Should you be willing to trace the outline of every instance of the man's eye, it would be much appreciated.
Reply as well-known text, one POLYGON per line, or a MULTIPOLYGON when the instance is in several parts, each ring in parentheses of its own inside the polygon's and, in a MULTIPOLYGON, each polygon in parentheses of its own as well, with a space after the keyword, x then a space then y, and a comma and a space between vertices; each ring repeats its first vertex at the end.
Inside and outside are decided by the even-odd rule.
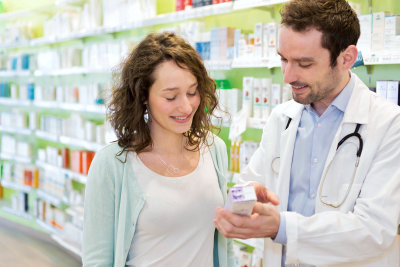
POLYGON ((313 64, 300 64, 298 65, 302 68, 308 68, 313 64))

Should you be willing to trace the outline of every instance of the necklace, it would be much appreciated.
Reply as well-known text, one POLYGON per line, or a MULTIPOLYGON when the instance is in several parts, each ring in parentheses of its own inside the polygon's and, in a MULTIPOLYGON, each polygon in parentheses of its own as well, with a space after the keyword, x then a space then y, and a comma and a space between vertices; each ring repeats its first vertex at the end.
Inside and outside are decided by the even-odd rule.
POLYGON ((180 170, 180 169, 171 165, 170 165, 166 162, 157 154, 157 156, 162 164, 166 167, 167 172, 173 175, 176 175, 180 170))

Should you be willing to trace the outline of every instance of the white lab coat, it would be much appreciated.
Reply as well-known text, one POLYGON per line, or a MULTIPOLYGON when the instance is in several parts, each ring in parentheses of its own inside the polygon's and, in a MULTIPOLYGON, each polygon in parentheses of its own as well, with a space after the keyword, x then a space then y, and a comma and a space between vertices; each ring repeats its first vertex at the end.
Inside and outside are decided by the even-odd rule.
MULTIPOLYGON (((287 212, 288 197, 290 181, 290 171, 295 139, 303 105, 292 101, 287 102, 274 109, 264 129, 261 144, 242 174, 242 179, 261 182, 280 196, 280 203, 278 209, 286 218, 287 247, 286 264, 309 263, 320 267, 331 266, 395 267, 399 265, 399 249, 395 238, 399 224, 400 204, 400 108, 379 97, 365 86, 361 80, 356 76, 355 86, 343 118, 329 151, 324 171, 335 155, 338 142, 344 136, 353 132, 357 122, 361 124, 360 133, 364 142, 364 146, 353 185, 343 205, 338 208, 333 208, 322 203, 318 194, 315 199, 315 215, 308 217, 292 212, 287 212), (275 157, 280 157, 279 174, 272 172, 271 163, 275 157), (287 130, 285 129, 289 118, 293 118, 287 130)), ((344 157, 340 169, 332 165, 324 184, 322 195, 328 199, 335 199, 338 194, 343 197, 352 176, 358 143, 356 137, 347 141, 357 146, 348 145, 338 150, 335 160, 344 157)), ((264 267, 280 267, 282 246, 265 238, 264 267)))

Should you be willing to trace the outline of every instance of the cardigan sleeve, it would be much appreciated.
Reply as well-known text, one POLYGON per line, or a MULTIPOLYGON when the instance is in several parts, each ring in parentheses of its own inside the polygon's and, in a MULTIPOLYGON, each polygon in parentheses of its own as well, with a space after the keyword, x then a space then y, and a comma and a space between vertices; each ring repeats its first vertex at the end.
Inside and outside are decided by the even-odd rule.
POLYGON ((82 258, 83 266, 114 266, 114 249, 115 209, 114 205, 115 201, 115 182, 112 169, 112 162, 116 160, 115 155, 112 150, 106 148, 97 152, 92 162, 88 175, 88 179, 85 190, 84 213, 83 238, 83 249, 82 258))

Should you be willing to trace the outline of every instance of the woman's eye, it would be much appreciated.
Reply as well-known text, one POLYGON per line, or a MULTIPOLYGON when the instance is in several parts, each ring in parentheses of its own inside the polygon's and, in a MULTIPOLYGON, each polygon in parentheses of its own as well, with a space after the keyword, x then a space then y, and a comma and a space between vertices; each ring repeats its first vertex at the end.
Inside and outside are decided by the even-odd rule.
POLYGON ((167 99, 166 97, 167 101, 171 101, 175 100, 175 97, 167 97, 167 99))
POLYGON ((197 92, 196 91, 191 93, 189 92, 190 93, 186 93, 190 96, 195 96, 197 92))

